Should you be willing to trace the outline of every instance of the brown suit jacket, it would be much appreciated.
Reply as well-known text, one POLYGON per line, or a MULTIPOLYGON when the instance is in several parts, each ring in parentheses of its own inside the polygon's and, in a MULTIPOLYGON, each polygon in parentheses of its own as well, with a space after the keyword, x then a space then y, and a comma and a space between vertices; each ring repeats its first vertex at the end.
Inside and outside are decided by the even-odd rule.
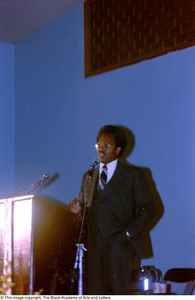
MULTIPOLYGON (((115 216, 120 220, 121 224, 121 229, 126 230, 130 232, 132 237, 130 241, 134 246, 137 253, 139 257, 143 257, 143 252, 141 240, 141 233, 146 227, 155 214, 155 209, 152 198, 149 191, 145 181, 143 177, 140 172, 136 169, 118 162, 116 169, 111 179, 106 186, 107 192, 111 200, 112 206, 113 211, 115 216)), ((79 198, 82 202, 87 204, 87 208, 91 206, 93 201, 93 194, 96 184, 99 172, 99 167, 93 171, 93 173, 89 182, 89 178, 88 173, 85 173, 83 177, 79 198)))

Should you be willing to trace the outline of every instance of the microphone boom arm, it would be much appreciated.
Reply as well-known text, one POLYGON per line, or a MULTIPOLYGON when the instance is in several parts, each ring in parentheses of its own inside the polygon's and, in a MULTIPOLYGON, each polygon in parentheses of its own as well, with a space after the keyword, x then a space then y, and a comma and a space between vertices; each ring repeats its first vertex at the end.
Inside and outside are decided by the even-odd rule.
POLYGON ((34 183, 32 184, 30 188, 26 194, 27 195, 33 190, 36 188, 40 186, 43 186, 44 184, 47 180, 48 178, 49 180, 50 176, 49 174, 46 174, 41 177, 43 178, 41 178, 34 183))

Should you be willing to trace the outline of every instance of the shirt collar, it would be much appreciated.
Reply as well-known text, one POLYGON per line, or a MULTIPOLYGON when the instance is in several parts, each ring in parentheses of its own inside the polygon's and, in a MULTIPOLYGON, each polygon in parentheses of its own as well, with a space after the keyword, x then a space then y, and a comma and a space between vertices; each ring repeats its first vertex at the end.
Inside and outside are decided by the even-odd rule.
MULTIPOLYGON (((112 173, 113 174, 115 170, 117 165, 118 159, 117 159, 113 161, 107 164, 106 163, 107 169, 108 167, 107 173, 112 173)), ((100 162, 100 169, 99 170, 101 174, 102 170, 102 169, 105 164, 104 164, 100 162)))

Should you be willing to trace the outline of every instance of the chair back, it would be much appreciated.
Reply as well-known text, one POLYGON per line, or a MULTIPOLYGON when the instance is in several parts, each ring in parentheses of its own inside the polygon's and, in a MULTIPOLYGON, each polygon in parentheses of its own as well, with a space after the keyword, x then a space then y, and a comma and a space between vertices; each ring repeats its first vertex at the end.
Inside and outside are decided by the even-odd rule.
POLYGON ((187 284, 183 294, 188 295, 192 295, 195 288, 195 269, 193 268, 171 268, 173 269, 169 269, 165 274, 164 279, 166 281, 176 282, 179 283, 183 283, 187 282, 187 284))

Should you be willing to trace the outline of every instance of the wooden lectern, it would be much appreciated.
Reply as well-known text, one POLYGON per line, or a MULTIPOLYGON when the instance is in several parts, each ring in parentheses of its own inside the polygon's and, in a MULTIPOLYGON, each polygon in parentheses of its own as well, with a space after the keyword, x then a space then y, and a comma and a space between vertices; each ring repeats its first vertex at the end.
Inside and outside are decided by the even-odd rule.
POLYGON ((6 294, 17 295, 31 295, 42 290, 42 294, 47 295, 62 295, 77 294, 75 288, 72 284, 71 272, 74 267, 75 254, 77 249, 75 245, 77 241, 79 228, 80 224, 65 206, 49 199, 46 197, 39 197, 31 195, 18 197, 0 200, 0 275, 7 276, 8 280, 13 282, 14 286, 6 290, 6 294))

